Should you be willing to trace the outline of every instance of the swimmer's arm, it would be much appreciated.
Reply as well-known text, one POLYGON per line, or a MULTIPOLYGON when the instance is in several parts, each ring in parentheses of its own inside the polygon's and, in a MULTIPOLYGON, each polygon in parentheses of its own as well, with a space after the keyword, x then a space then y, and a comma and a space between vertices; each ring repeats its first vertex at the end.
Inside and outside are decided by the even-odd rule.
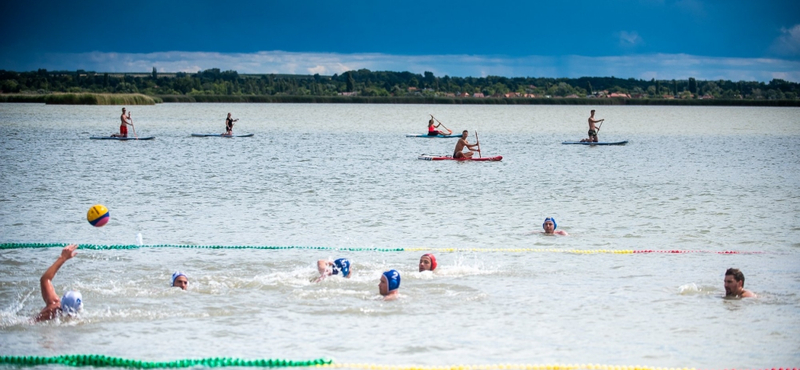
POLYGON ((45 272, 40 279, 40 285, 43 299, 47 305, 46 309, 54 304, 58 304, 60 300, 53 287, 52 280, 62 265, 77 254, 76 248, 79 246, 72 244, 63 248, 60 256, 45 272))
POLYGON ((330 274, 329 272, 329 268, 328 267, 333 264, 329 261, 325 260, 318 260, 317 267, 318 265, 318 269, 320 276, 326 276, 330 274))

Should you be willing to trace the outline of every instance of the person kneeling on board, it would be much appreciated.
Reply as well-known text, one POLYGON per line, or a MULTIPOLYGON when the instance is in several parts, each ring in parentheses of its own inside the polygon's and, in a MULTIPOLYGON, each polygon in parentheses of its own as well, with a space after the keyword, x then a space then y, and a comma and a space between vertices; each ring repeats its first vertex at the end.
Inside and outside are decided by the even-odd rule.
POLYGON ((756 297, 756 294, 743 288, 745 278, 743 274, 739 269, 731 268, 725 271, 724 283, 724 287, 726 294, 725 298, 737 298, 756 297))
POLYGON ((428 271, 432 272, 436 269, 437 265, 436 259, 434 255, 430 253, 426 253, 420 257, 419 264, 419 272, 428 271))
POLYGON ((171 287, 178 287, 182 289, 183 290, 187 290, 188 286, 188 280, 187 276, 183 273, 179 271, 177 271, 172 275, 171 280, 171 287))
POLYGON ((384 272, 381 276, 380 282, 378 286, 379 292, 384 298, 384 300, 395 300, 398 296, 401 279, 399 272, 395 270, 390 270, 384 272))
POLYGON ((595 125, 595 123, 604 121, 604 119, 596 120, 594 118, 595 110, 590 110, 590 116, 588 119, 588 123, 589 127, 588 134, 589 137, 586 139, 582 139, 581 142, 598 142, 598 136, 597 136, 599 129, 595 125))
POLYGON ((233 119, 231 113, 228 113, 227 116, 225 123, 226 123, 226 132, 222 135, 232 135, 232 130, 234 123, 238 121, 238 119, 233 119))
POLYGON ((464 130, 461 137, 456 144, 454 151, 453 157, 454 159, 465 158, 472 158, 474 153, 474 148, 478 147, 478 143, 474 144, 470 144, 467 140, 468 134, 468 130, 464 130), (470 151, 467 152, 462 152, 465 147, 470 151))
POLYGON ((68 260, 74 257, 77 253, 76 249, 79 247, 75 244, 70 244, 62 249, 61 254, 58 258, 46 271, 40 278, 41 293, 46 305, 35 318, 35 321, 44 321, 53 319, 62 315, 72 316, 77 314, 82 311, 82 296, 80 292, 74 291, 67 291, 60 299, 56 293, 53 285, 52 280, 62 265, 68 260))
POLYGON ((566 236, 569 234, 562 230, 556 230, 557 226, 556 220, 551 217, 547 217, 544 221, 542 225, 543 229, 544 229, 543 234, 548 235, 561 235, 566 236))
POLYGON ((351 265, 350 261, 345 258, 339 258, 334 261, 324 260, 318 260, 317 265, 320 277, 316 279, 316 283, 324 279, 328 276, 341 274, 344 278, 350 278, 352 272, 351 265))
POLYGON ((120 117, 121 121, 120 128, 120 133, 118 134, 112 134, 111 137, 116 137, 127 138, 127 125, 133 125, 130 121, 129 123, 130 117, 130 112, 128 112, 127 118, 126 115, 126 108, 122 107, 122 113, 120 117))

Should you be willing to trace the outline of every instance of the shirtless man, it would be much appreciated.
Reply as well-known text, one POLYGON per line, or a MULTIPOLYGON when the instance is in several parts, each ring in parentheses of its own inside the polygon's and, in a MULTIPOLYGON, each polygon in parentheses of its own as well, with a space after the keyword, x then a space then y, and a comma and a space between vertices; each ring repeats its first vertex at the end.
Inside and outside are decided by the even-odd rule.
POLYGON ((123 138, 127 137, 127 125, 133 125, 130 121, 129 123, 130 117, 130 112, 128 112, 127 118, 126 115, 126 110, 123 106, 122 111, 122 113, 120 117, 121 121, 120 129, 120 133, 118 134, 112 134, 111 137, 123 137, 123 138))
POLYGON ((724 287, 726 294, 725 298, 735 298, 756 297, 756 295, 752 292, 743 288, 745 278, 743 274, 739 269, 730 268, 725 272, 724 287))
POLYGON ((232 130, 234 123, 238 121, 238 119, 232 119, 231 114, 232 113, 228 113, 227 115, 226 122, 226 131, 224 135, 232 135, 232 130))
POLYGON ((80 293, 76 291, 69 291, 65 293, 63 297, 59 298, 52 283, 52 280, 62 265, 77 254, 78 245, 72 244, 63 248, 60 256, 46 271, 40 278, 40 286, 43 299, 46 305, 34 319, 36 321, 44 321, 53 319, 61 315, 71 315, 76 314, 82 310, 82 297, 80 293))
POLYGON ((595 110, 591 110, 591 114, 588 120, 589 129, 588 132, 588 139, 582 139, 581 142, 598 142, 598 138, 597 134, 599 129, 595 126, 595 123, 602 122, 604 121, 604 119, 596 120, 594 118, 595 110))
POLYGON ((479 143, 473 144, 469 144, 467 140, 468 135, 468 131, 464 130, 462 133, 462 136, 458 141, 455 147, 453 157, 454 159, 465 158, 472 158, 474 153, 474 148, 479 147, 479 143), (468 152, 462 152, 465 147, 471 151, 468 152))

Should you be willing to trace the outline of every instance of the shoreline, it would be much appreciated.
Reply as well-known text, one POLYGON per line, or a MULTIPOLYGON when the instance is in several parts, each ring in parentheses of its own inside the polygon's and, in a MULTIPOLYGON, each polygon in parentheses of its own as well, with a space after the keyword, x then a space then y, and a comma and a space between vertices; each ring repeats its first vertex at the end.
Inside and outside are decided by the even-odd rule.
POLYGON ((33 103, 83 105, 150 105, 164 103, 311 103, 358 104, 409 104, 484 105, 586 105, 603 106, 608 105, 649 106, 736 106, 769 107, 800 107, 800 100, 738 100, 710 99, 638 99, 616 98, 489 98, 422 97, 388 97, 342 96, 280 95, 168 95, 120 94, 69 93, 35 95, 19 94, 0 94, 0 103, 33 103))

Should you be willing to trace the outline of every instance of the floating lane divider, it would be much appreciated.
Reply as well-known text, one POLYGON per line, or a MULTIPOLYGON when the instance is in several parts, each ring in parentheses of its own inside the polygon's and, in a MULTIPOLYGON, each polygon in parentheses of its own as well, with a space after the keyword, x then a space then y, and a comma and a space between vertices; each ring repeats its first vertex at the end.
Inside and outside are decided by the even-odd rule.
MULTIPOLYGON (((704 253, 719 254, 764 254, 769 252, 753 251, 713 251, 691 250, 638 250, 622 249, 618 250, 612 249, 560 249, 512 248, 432 248, 420 247, 402 248, 337 247, 291 246, 236 246, 202 245, 157 244, 145 245, 111 245, 79 244, 79 249, 104 250, 119 250, 149 248, 175 248, 198 249, 240 249, 273 250, 305 249, 312 250, 364 251, 391 252, 410 252, 429 251, 445 253, 452 252, 488 252, 511 253, 533 252, 544 253, 589 254, 645 254, 650 253, 673 254, 704 253)), ((0 250, 17 249, 64 248, 68 243, 1 243, 0 250)))
POLYGON ((33 356, 0 356, 0 364, 23 366, 59 365, 78 367, 82 366, 105 367, 114 367, 140 369, 163 368, 185 368, 198 366, 209 367, 227 367, 231 366, 242 367, 268 367, 272 368, 283 367, 317 367, 331 364, 332 360, 323 358, 311 360, 263 359, 244 359, 225 357, 219 357, 196 359, 186 359, 162 362, 152 362, 100 355, 62 355, 49 357, 33 356))
MULTIPOLYGON (((140 369, 202 367, 267 367, 271 368, 288 367, 305 367, 378 370, 697 370, 693 368, 675 368, 638 366, 625 366, 590 364, 547 364, 543 365, 521 364, 463 365, 435 366, 406 366, 358 363, 335 363, 330 359, 323 358, 311 360, 299 361, 280 359, 244 359, 224 357, 219 357, 199 359, 186 359, 163 362, 152 362, 100 355, 63 355, 50 357, 30 356, 0 356, 0 364, 24 366, 59 365, 78 367, 82 366, 103 367, 114 367, 140 369)), ((800 370, 796 368, 784 367, 786 368, 756 369, 759 370, 800 370)))

